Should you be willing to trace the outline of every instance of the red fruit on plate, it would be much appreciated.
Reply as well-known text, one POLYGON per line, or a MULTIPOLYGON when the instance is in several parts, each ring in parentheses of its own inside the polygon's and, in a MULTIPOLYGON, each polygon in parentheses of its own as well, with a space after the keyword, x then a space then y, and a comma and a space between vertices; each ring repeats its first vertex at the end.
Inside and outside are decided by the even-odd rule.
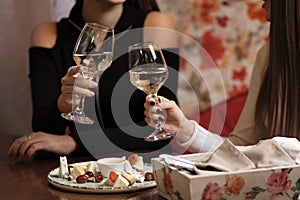
POLYGON ((86 183, 87 182, 89 177, 87 176, 89 175, 84 174, 83 175, 79 175, 76 179, 76 182, 79 183, 86 183))
POLYGON ((100 172, 99 174, 96 174, 95 177, 95 182, 99 183, 100 182, 103 180, 103 176, 100 172))
POLYGON ((146 181, 150 181, 154 180, 154 176, 153 173, 149 172, 148 171, 145 175, 145 179, 146 181))
POLYGON ((118 174, 116 172, 112 171, 111 171, 109 175, 110 180, 114 183, 117 179, 118 178, 118 174))
POLYGON ((88 177, 94 177, 94 173, 90 171, 88 171, 84 174, 88 175, 88 177))

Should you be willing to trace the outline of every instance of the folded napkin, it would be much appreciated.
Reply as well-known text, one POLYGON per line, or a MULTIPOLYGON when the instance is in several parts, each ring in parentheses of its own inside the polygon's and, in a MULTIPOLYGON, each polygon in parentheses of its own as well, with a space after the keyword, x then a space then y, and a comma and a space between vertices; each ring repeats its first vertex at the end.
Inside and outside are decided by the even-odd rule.
POLYGON ((295 138, 279 137, 275 137, 271 139, 278 143, 278 145, 282 147, 296 162, 298 164, 300 164, 300 144, 299 140, 295 138))
POLYGON ((237 146, 233 145, 230 141, 226 139, 222 145, 205 160, 203 158, 198 160, 194 158, 193 160, 198 168, 203 169, 212 169, 222 171, 235 171, 251 169, 258 168, 264 168, 282 166, 295 165, 296 163, 295 158, 300 155, 300 143, 298 144, 293 140, 293 148, 286 149, 292 146, 286 141, 280 143, 276 141, 279 139, 274 139, 262 140, 255 145, 247 146, 237 146))
POLYGON ((226 139, 222 145, 214 152, 211 155, 206 161, 203 160, 199 162, 196 162, 196 166, 201 169, 208 169, 212 170, 213 169, 221 171, 235 171, 247 169, 251 169, 255 168, 255 166, 253 162, 246 156, 233 145, 230 141, 226 139))
POLYGON ((294 159, 275 141, 271 139, 266 139, 268 140, 263 140, 259 141, 256 145, 248 146, 238 146, 237 148, 244 154, 255 164, 256 168, 262 168, 273 167, 282 166, 295 165, 296 163, 294 159))

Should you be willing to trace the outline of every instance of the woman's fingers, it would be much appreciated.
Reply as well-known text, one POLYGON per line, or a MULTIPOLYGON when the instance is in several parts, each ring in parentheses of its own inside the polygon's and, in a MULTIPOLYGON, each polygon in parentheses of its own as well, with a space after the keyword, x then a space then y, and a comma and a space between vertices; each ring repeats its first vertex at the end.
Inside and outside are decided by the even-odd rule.
POLYGON ((31 157, 35 154, 34 153, 41 150, 55 153, 61 155, 66 155, 74 151, 76 147, 76 143, 70 136, 66 135, 54 135, 46 133, 40 132, 36 132, 38 133, 32 133, 39 137, 39 140, 38 140, 29 147, 26 153, 26 157, 31 157))
POLYGON ((76 143, 70 136, 64 135, 55 135, 49 134, 42 132, 35 132, 25 136, 19 138, 15 140, 11 146, 8 151, 8 157, 12 157, 17 159, 30 158, 38 151, 42 150, 51 152, 63 155, 63 154, 66 155, 72 152, 76 147, 76 143))
POLYGON ((99 85, 94 81, 90 80, 88 80, 78 77, 70 77, 66 76, 64 77, 63 77, 61 81, 62 85, 62 87, 71 87, 75 86, 81 88, 95 88, 99 85))
POLYGON ((82 88, 80 87, 76 87, 76 86, 72 89, 74 90, 69 92, 72 94, 73 93, 78 95, 80 96, 84 96, 91 97, 95 95, 95 94, 94 92, 89 90, 89 89, 82 88))
POLYGON ((151 106, 154 106, 158 104, 159 103, 158 101, 158 97, 153 95, 147 95, 146 98, 146 102, 144 103, 144 107, 145 109, 149 109, 151 106))
POLYGON ((75 87, 66 87, 62 88, 62 97, 65 103, 70 104, 78 105, 80 100, 81 95, 82 96, 92 97, 96 94, 94 92, 87 89, 75 87))
POLYGON ((73 104, 77 105, 81 96, 85 96, 90 97, 94 96, 96 94, 94 92, 89 90, 88 88, 96 88, 98 84, 95 82, 91 80, 87 80, 82 78, 82 76, 77 72, 80 72, 80 68, 77 66, 73 67, 70 67, 66 75, 61 79, 62 87, 61 86, 62 97, 63 101, 68 104, 73 104))
POLYGON ((32 138, 32 136, 28 136, 28 139, 23 142, 19 149, 18 157, 20 158, 24 158, 26 153, 28 149, 29 148, 30 148, 32 144, 36 143, 36 139, 32 138))
POLYGON ((79 71, 80 70, 80 66, 73 66, 69 68, 67 72, 66 76, 72 76, 76 75, 79 71))
POLYGON ((76 85, 77 87, 86 88, 93 88, 97 87, 98 84, 95 82, 91 80, 84 79, 80 73, 79 73, 81 68, 78 66, 74 66, 69 68, 67 73, 61 80, 62 85, 65 86, 71 86, 76 85))
POLYGON ((38 142, 34 143, 30 146, 26 152, 26 157, 31 158, 37 151, 42 150, 46 150, 45 147, 45 143, 43 142, 38 142))
POLYGON ((155 105, 159 105, 161 106, 167 102, 171 102, 171 101, 164 97, 160 96, 151 95, 147 95, 146 97, 146 101, 144 105, 145 108, 148 108, 155 105))
POLYGON ((74 86, 81 88, 95 88, 99 85, 94 81, 81 78, 77 78, 79 77, 75 78, 74 82, 74 86))
POLYGON ((150 125, 151 126, 155 126, 160 122, 161 124, 164 120, 165 122, 165 112, 158 106, 148 106, 147 110, 146 108, 144 112, 144 113, 146 117, 145 118, 146 123, 150 125))
POLYGON ((34 153, 38 150, 42 150, 39 145, 40 141, 43 141, 43 133, 36 132, 38 133, 32 133, 28 135, 23 136, 15 140, 8 150, 8 156, 11 157, 21 159, 28 157, 26 158, 31 158, 34 153))
POLYGON ((19 149, 23 143, 26 138, 24 135, 23 137, 16 139, 12 144, 9 149, 8 154, 9 157, 17 157, 18 155, 19 149))
POLYGON ((146 98, 146 102, 144 103, 145 111, 144 110, 145 118, 145 122, 149 125, 153 127, 157 127, 160 123, 163 127, 163 128, 172 132, 177 132, 182 118, 182 112, 175 102, 161 96, 156 97, 154 96, 147 96, 146 98), (150 102, 155 102, 155 106, 154 104, 150 102))
POLYGON ((9 149, 8 154, 9 157, 18 158, 23 158, 25 154, 28 149, 32 144, 34 141, 31 135, 27 135, 22 137, 21 137, 15 140, 12 145, 11 145, 9 149))
POLYGON ((156 96, 151 95, 147 95, 146 100, 147 103, 151 106, 152 106, 156 105, 157 101, 158 100, 154 97, 156 96))

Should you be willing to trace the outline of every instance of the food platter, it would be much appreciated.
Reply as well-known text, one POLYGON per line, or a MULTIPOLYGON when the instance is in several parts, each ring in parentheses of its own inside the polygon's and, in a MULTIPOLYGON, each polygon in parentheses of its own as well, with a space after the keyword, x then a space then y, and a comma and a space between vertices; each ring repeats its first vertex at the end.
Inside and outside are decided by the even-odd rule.
MULTIPOLYGON (((105 178, 99 183, 94 182, 78 183, 74 179, 72 180, 67 180, 69 179, 59 177, 59 167, 50 171, 47 176, 48 182, 52 185, 60 189, 73 192, 86 193, 119 193, 132 192, 142 190, 149 188, 152 188, 156 186, 156 182, 154 181, 135 182, 134 184, 127 187, 113 187, 104 185, 104 181, 105 182, 107 178, 105 178)), ((152 172, 152 168, 151 164, 147 163, 144 163, 144 172, 152 172)), ((76 166, 77 165, 85 167, 90 161, 88 162, 83 162, 71 164, 72 166, 76 166)), ((101 172, 100 171, 95 161, 95 167, 97 172, 101 172)))

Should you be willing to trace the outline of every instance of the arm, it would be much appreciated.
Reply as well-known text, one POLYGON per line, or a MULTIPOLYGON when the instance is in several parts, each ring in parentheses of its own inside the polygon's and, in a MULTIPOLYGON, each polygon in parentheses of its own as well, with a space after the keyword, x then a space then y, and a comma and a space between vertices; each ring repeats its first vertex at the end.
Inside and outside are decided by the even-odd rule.
POLYGON ((69 68, 68 72, 66 74, 61 80, 62 85, 61 89, 61 93, 58 99, 57 106, 60 112, 63 113, 67 113, 72 111, 72 106, 78 105, 80 100, 80 96, 84 96, 91 97, 95 95, 95 93, 87 89, 88 88, 93 88, 97 87, 97 83, 91 80, 87 80, 83 79, 81 75, 79 73, 81 69, 79 66, 74 66, 69 68))
POLYGON ((30 53, 30 77, 32 93, 33 107, 33 112, 32 127, 34 132, 28 135, 16 139, 10 147, 8 151, 8 156, 16 158, 32 157, 37 152, 41 150, 61 154, 66 155, 74 151, 77 147, 75 140, 71 137, 69 135, 67 127, 67 122, 61 118, 56 103, 60 90, 60 83, 58 71, 56 69, 57 64, 51 53, 51 50, 54 46, 56 42, 56 23, 52 22, 48 22, 37 26, 32 33, 30 53))
POLYGON ((157 42, 161 47, 162 48, 178 48, 177 34, 176 27, 172 18, 168 15, 164 13, 153 11, 155 12, 150 12, 147 16, 144 23, 145 30, 144 31, 144 40, 147 41, 151 41, 153 40, 157 42))
MULTIPOLYGON (((32 92, 34 113, 33 114, 33 127, 34 131, 43 131, 53 133, 64 132, 69 123, 61 117, 61 112, 70 112, 72 107, 72 100, 73 94, 83 95, 91 97, 94 93, 85 88, 93 88, 97 86, 96 82, 81 79, 80 76, 75 77, 80 69, 78 66, 71 67, 65 75, 63 74, 64 70, 63 65, 64 63, 59 56, 53 54, 57 54, 60 47, 55 48, 57 35, 56 30, 56 23, 52 22, 39 25, 33 32, 31 41, 30 58, 30 76, 32 92), (54 47, 56 52, 52 51, 54 47), (74 84, 76 79, 76 86, 74 84)), ((75 103, 79 104, 79 98, 75 103)))
POLYGON ((22 159, 27 157, 30 158, 36 153, 39 151, 45 151, 55 153, 61 155, 67 155, 71 153, 72 152, 74 152, 77 147, 77 145, 74 139, 68 135, 56 135, 43 132, 34 132, 29 135, 26 135, 15 140, 8 150, 8 156, 11 157, 18 159, 22 159))
POLYGON ((58 97, 60 93, 60 76, 61 76, 58 72, 58 64, 57 60, 53 56, 52 49, 56 42, 56 23, 52 22, 48 22, 37 26, 34 30, 32 34, 31 41, 31 47, 29 51, 30 55, 30 79, 32 96, 33 108, 33 114, 32 123, 33 131, 41 131, 50 133, 55 134, 63 134, 67 126, 67 121, 63 120, 60 116, 60 112, 58 110, 56 102, 58 97))
MULTIPOLYGON (((145 122, 154 127, 156 125, 152 122, 157 120, 161 115, 157 113, 157 109, 160 108, 165 111, 165 123, 163 124, 163 128, 168 131, 177 133, 176 140, 180 145, 191 152, 199 152, 213 150, 209 147, 217 148, 223 141, 222 137, 213 134, 206 131, 205 134, 200 131, 206 130, 205 129, 193 121, 188 120, 174 101, 167 100, 169 99, 175 100, 177 92, 179 67, 179 52, 178 37, 174 23, 170 16, 160 12, 151 12, 146 18, 144 26, 146 27, 144 33, 144 41, 156 41, 163 49, 176 49, 176 52, 172 51, 164 51, 164 55, 171 56, 166 59, 168 66, 172 67, 177 71, 170 71, 168 82, 169 80, 171 84, 167 87, 173 92, 171 95, 175 95, 175 99, 171 96, 167 96, 169 91, 165 91, 166 88, 162 87, 159 94, 168 98, 160 97, 161 103, 157 102, 153 103, 160 106, 151 106, 150 102, 155 100, 148 96, 144 105, 145 109, 145 122), (211 141, 212 145, 207 142, 210 138, 214 138, 217 136, 216 139, 211 141), (212 134, 212 137, 207 136, 212 134)), ((167 81, 164 85, 168 85, 167 81)))
POLYGON ((31 35, 31 47, 37 47, 50 48, 48 49, 53 48, 56 42, 57 36, 56 23, 54 22, 47 22, 38 25, 35 27, 31 35))
POLYGON ((163 97, 159 97, 159 101, 154 99, 150 96, 147 96, 146 101, 144 105, 145 109, 144 113, 146 117, 145 120, 148 124, 154 127, 156 122, 159 120, 164 121, 163 128, 168 131, 177 133, 176 140, 179 144, 181 146, 191 152, 204 152, 213 151, 217 149, 223 142, 223 138, 206 130, 194 121, 188 120, 174 101, 171 101, 163 97), (159 106, 152 106, 157 105, 159 106))
MULTIPOLYGON (((160 96, 161 101, 158 105, 158 102, 152 98, 148 96, 144 105, 145 109, 145 121, 152 126, 155 126, 154 122, 161 116, 165 122, 163 127, 167 130, 177 132, 176 140, 179 144, 192 152, 196 152, 215 151, 223 142, 223 138, 206 130, 195 122, 189 121, 176 104, 160 96), (157 112, 159 108, 165 111, 163 117, 161 113, 162 112, 157 112), (156 104, 160 107, 152 106, 156 104)), ((235 145, 248 145, 257 143, 261 139, 266 138, 266 132, 264 132, 264 127, 259 127, 258 129, 254 129, 254 120, 255 104, 260 85, 268 63, 267 56, 268 44, 259 51, 252 75, 252 77, 248 97, 245 106, 235 129, 229 138, 235 145)))

